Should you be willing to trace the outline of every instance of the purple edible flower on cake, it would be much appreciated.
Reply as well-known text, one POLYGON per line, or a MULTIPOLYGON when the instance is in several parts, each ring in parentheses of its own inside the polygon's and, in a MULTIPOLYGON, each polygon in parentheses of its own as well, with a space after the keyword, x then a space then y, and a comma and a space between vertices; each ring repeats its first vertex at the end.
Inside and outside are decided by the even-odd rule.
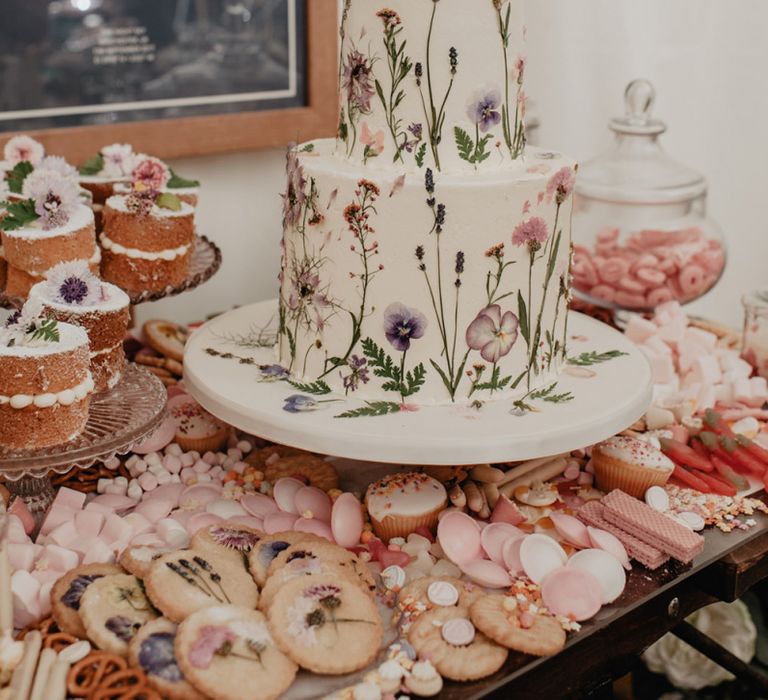
POLYGON ((427 319, 422 313, 415 309, 409 308, 401 303, 391 303, 384 312, 384 324, 386 337, 395 349, 401 352, 406 352, 410 347, 411 341, 423 337, 427 324, 427 319))
POLYGON ((510 352, 518 336, 519 320, 515 314, 510 311, 503 313, 499 305, 495 304, 484 308, 466 330, 466 341, 469 347, 480 352, 482 358, 488 362, 496 363, 510 352))
POLYGON ((467 114, 471 121, 476 124, 483 133, 487 132, 493 127, 497 125, 501 122, 501 114, 499 110, 501 103, 501 96, 499 90, 494 87, 489 88, 481 88, 475 93, 469 103, 467 110, 467 114))
POLYGON ((360 51, 354 50, 349 53, 345 62, 342 85, 347 94, 347 98, 352 107, 364 115, 371 112, 371 100, 375 93, 371 79, 372 67, 368 59, 360 51))
POLYGON ((341 373, 343 385, 346 393, 357 390, 360 383, 366 384, 370 380, 369 371, 367 364, 367 359, 359 357, 358 355, 353 354, 346 363, 351 372, 349 375, 345 376, 341 373))
POLYGON ((549 233, 546 222, 540 217, 534 217, 520 224, 514 230, 512 236, 512 243, 516 246, 521 246, 526 245, 532 248, 538 248, 547 240, 549 233))
POLYGON ((38 216, 44 230, 48 230, 67 224, 74 210, 79 204, 79 194, 76 182, 53 171, 40 169, 34 171, 24 180, 22 193, 25 198, 33 200, 35 205, 35 211, 38 216))

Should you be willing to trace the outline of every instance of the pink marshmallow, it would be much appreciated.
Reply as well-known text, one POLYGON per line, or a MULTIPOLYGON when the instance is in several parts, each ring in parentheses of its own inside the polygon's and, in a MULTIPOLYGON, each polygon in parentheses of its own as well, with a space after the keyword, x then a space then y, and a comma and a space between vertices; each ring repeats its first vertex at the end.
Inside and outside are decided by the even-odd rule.
POLYGON ((116 512, 124 511, 133 508, 136 504, 134 500, 127 497, 114 494, 102 494, 92 500, 89 505, 96 504, 104 506, 116 512))
POLYGON ((41 545, 37 545, 30 542, 28 543, 7 543, 6 547, 11 570, 20 570, 31 571, 34 565, 35 560, 43 549, 41 545))
POLYGON ((60 525, 47 536, 47 541, 63 547, 71 547, 80 537, 75 525, 74 520, 70 520, 60 525))
POLYGON ((31 542, 30 538, 26 533, 22 522, 16 515, 8 515, 5 536, 6 541, 10 543, 23 544, 31 542))
POLYGON ((63 574, 78 566, 79 560, 78 554, 74 550, 51 544, 45 546, 40 558, 45 558, 48 568, 55 570, 63 574))
POLYGON ((49 616, 52 608, 50 595, 54 582, 50 581, 51 582, 41 582, 41 587, 39 593, 38 599, 40 607, 40 613, 42 618, 49 616))
POLYGON ((655 383, 660 384, 667 384, 672 382, 677 376, 672 358, 668 355, 662 356, 654 355, 649 357, 655 383))
POLYGON ((139 513, 134 512, 124 517, 123 520, 130 525, 132 534, 134 537, 141 534, 151 531, 153 527, 152 523, 146 517, 139 513))
POLYGON ((167 498, 154 498, 156 499, 147 500, 139 504, 136 508, 134 512, 143 516, 151 523, 155 523, 169 515, 174 506, 173 500, 167 498))
POLYGON ((182 468, 182 463, 180 458, 172 454, 168 454, 163 458, 162 463, 169 473, 174 474, 179 474, 182 468))
POLYGON ((158 479, 152 472, 147 472, 138 477, 138 482, 142 489, 146 492, 154 490, 158 485, 158 479))
POLYGON ((13 573, 11 579, 11 589, 13 601, 14 626, 18 628, 25 627, 37 621, 41 616, 41 609, 39 601, 40 583, 28 571, 18 570, 13 573))
POLYGON ((54 502, 48 512, 42 524, 40 531, 40 535, 46 536, 60 525, 68 521, 73 520, 76 510, 54 502))
POLYGON ((625 334, 629 339, 637 344, 642 344, 649 338, 657 333, 657 325, 637 314, 632 314, 625 330, 625 334))
POLYGON ((77 531, 82 535, 98 535, 104 525, 105 519, 105 515, 97 511, 82 511, 75 514, 74 520, 77 531))
POLYGON ((81 510, 85 504, 86 498, 86 494, 67 487, 61 487, 57 492, 54 501, 54 505, 59 506, 63 506, 72 510, 81 510))
POLYGON ((30 536, 35 527, 35 522, 34 518, 21 498, 17 497, 12 499, 10 505, 7 510, 7 512, 16 516, 22 523, 25 533, 30 536))
POLYGON ((156 534, 164 541, 167 546, 174 547, 186 547, 189 541, 189 536, 186 528, 177 521, 171 518, 166 518, 156 523, 156 534))

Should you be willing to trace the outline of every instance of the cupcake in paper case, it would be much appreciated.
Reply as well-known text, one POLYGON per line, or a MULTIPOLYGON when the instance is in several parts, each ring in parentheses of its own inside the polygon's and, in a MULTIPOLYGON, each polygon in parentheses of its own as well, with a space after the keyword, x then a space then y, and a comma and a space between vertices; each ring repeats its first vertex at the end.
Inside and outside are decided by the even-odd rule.
POLYGON ((174 441, 179 444, 184 451, 197 451, 203 453, 207 451, 216 451, 222 448, 227 442, 230 432, 229 426, 206 411, 190 396, 186 394, 181 394, 170 399, 167 405, 168 411, 176 424, 176 431, 174 441))
POLYGON ((637 498, 642 498, 649 487, 665 485, 673 472, 674 463, 649 441, 627 436, 615 436, 595 446, 592 451, 592 460, 598 489, 607 492, 619 489, 637 498))
POLYGON ((395 537, 405 537, 422 526, 433 532, 437 525, 439 514, 447 507, 448 501, 446 490, 442 483, 426 474, 413 472, 391 474, 372 484, 368 488, 365 500, 375 534, 386 542, 395 537))

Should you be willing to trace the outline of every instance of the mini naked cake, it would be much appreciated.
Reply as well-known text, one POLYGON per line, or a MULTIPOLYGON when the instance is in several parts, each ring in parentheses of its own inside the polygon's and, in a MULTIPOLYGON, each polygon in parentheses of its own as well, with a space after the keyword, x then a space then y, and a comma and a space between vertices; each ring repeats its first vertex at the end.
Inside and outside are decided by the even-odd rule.
POLYGON ((114 195, 107 200, 104 210, 104 228, 100 238, 103 254, 101 273, 103 278, 129 291, 161 291, 170 286, 179 286, 187 277, 195 242, 194 208, 174 195, 163 191, 170 177, 168 168, 158 159, 148 158, 136 166, 133 172, 133 191, 127 195, 114 195))
POLYGON ((615 436, 593 447, 592 459, 597 485, 603 491, 608 492, 619 489, 637 498, 642 498, 650 486, 663 486, 669 480, 674 468, 673 462, 649 441, 627 436, 615 436))
POLYGON ((109 197, 115 193, 116 186, 121 184, 130 185, 132 172, 137 160, 137 156, 131 145, 116 143, 104 147, 79 168, 79 182, 81 186, 91 192, 95 207, 99 210, 109 197))
POLYGON ((82 328, 41 317, 39 305, 27 303, 23 310, 11 316, 6 326, 0 329, 0 445, 12 449, 38 449, 67 442, 82 433, 87 422, 91 395, 94 387, 90 371, 88 336, 82 328))
POLYGON ((404 537, 421 527, 434 531, 440 514, 447 506, 448 502, 447 494, 443 484, 426 474, 412 472, 389 475, 369 486, 366 495, 365 502, 375 534, 386 542, 395 537, 404 537))
MULTIPOLYGON (((173 194, 181 201, 188 204, 193 207, 197 207, 200 190, 200 183, 196 180, 190 180, 182 177, 175 173, 173 169, 169 168, 170 177, 167 184, 162 192, 173 194)), ((121 182, 114 185, 114 194, 130 194, 132 185, 128 182, 121 182)))
POLYGON ((22 200, 3 202, 5 214, 1 221, 4 255, 8 265, 6 291, 9 296, 26 297, 32 285, 44 277, 49 269, 62 262, 82 260, 97 264, 99 255, 95 239, 94 217, 90 208, 82 204, 76 182, 70 177, 54 169, 47 169, 40 167, 24 179, 22 200))
POLYGON ((130 319, 128 295, 116 286, 99 280, 83 262, 60 264, 51 270, 46 281, 36 284, 30 292, 30 300, 39 302, 45 315, 70 324, 83 327, 89 336, 91 370, 96 392, 101 392, 112 388, 120 381, 126 362, 123 345, 130 319))

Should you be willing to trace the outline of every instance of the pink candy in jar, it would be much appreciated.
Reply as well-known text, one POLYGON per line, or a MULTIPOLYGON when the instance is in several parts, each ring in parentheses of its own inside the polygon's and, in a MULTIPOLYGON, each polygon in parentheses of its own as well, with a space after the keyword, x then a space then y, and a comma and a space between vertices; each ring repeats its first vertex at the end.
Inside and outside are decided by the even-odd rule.
POLYGON ((668 231, 646 229, 630 234, 623 241, 618 228, 607 228, 598 233, 593 249, 578 245, 574 247, 573 285, 580 292, 590 297, 600 305, 636 309, 650 309, 669 301, 689 302, 703 295, 717 282, 725 266, 725 251, 720 241, 706 237, 698 227, 668 231))

